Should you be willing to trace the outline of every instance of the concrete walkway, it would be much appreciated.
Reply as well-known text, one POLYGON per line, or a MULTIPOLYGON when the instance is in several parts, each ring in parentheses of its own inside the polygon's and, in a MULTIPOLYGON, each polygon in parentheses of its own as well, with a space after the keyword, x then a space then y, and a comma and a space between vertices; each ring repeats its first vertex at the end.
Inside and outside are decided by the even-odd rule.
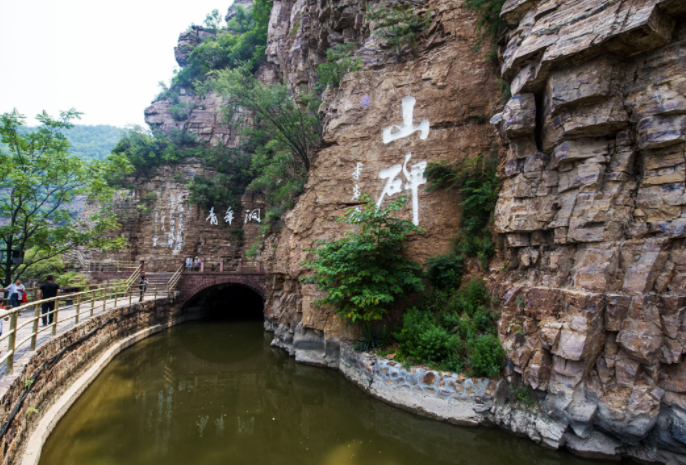
MULTIPOLYGON (((76 305, 60 308, 57 315, 60 322, 57 326, 57 336, 76 326, 76 305)), ((14 357, 14 375, 21 372, 23 365, 18 361, 29 359, 25 355, 31 353, 30 339, 17 348, 14 357)), ((52 328, 48 326, 44 327, 40 319, 36 344, 36 348, 40 347, 52 338, 52 328)), ((103 301, 96 301, 93 313, 94 317, 106 311, 115 308, 115 299, 108 299, 103 307, 103 301)), ((16 343, 20 342, 31 335, 33 331, 33 323, 31 322, 18 330, 16 337, 16 343)), ((16 326, 20 326, 34 317, 34 310, 28 309, 20 312, 16 326)), ((83 322, 91 318, 90 313, 90 302, 81 305, 79 323, 83 322)), ((0 367, 0 389, 10 380, 6 379, 15 377, 6 377, 6 362, 1 362, 0 367)), ((0 342, 0 357, 7 353, 9 341, 6 339, 0 342)), ((128 296, 124 298, 117 298, 117 308, 129 304, 128 296)), ((9 330, 9 321, 3 321, 3 333, 9 330)), ((144 301, 156 300, 153 294, 144 296, 144 301)), ((137 303, 139 299, 136 293, 130 302, 137 303)), ((158 299, 166 298, 166 293, 162 293, 157 295, 158 299)))

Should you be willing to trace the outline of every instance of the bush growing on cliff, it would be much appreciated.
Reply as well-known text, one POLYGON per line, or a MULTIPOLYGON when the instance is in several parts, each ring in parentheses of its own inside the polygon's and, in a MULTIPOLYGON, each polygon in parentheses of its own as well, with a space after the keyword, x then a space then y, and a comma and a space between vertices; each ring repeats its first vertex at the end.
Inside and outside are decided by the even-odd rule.
POLYGON ((487 155, 449 165, 444 162, 429 164, 425 174, 430 184, 427 190, 443 189, 448 190, 456 189, 460 194, 462 210, 460 229, 461 237, 455 244, 453 254, 468 257, 476 257, 485 269, 495 252, 495 244, 492 240, 488 228, 488 224, 492 217, 498 197, 499 182, 497 174, 497 152, 493 152, 487 155))
POLYGON ((348 324, 381 319, 389 306, 409 293, 423 290, 421 266, 413 260, 405 258, 402 254, 408 235, 422 231, 411 222, 390 216, 402 208, 406 199, 402 197, 383 208, 378 208, 367 194, 361 196, 364 203, 362 211, 349 209, 344 218, 338 218, 339 222, 355 226, 357 230, 346 233, 343 238, 332 242, 316 241, 322 247, 307 249, 316 256, 312 261, 301 263, 315 273, 311 276, 302 278, 303 282, 316 284, 326 295, 323 299, 316 301, 316 305, 329 305, 348 324))
POLYGON ((412 8, 398 5, 392 8, 382 5, 374 7, 370 8, 367 19, 371 21, 378 21, 375 28, 379 35, 386 39, 388 45, 395 51, 396 55, 401 55, 406 47, 413 51, 417 45, 417 35, 426 29, 431 24, 431 10, 418 13, 412 8))
POLYGON ((470 9, 478 13, 479 17, 477 21, 477 27, 481 35, 481 39, 488 37, 495 43, 500 33, 505 27, 504 21, 500 17, 500 13, 506 0, 465 0, 464 5, 470 9))
POLYGON ((156 99, 173 99, 174 93, 181 87, 191 90, 204 79, 211 71, 241 67, 246 67, 252 72, 256 71, 260 63, 265 60, 265 55, 268 25, 272 4, 270 0, 255 0, 251 8, 247 9, 240 5, 235 5, 236 13, 224 28, 219 27, 221 20, 214 12, 208 15, 205 25, 205 29, 213 32, 204 42, 193 49, 188 58, 188 65, 175 72, 169 88, 162 84, 162 91, 156 99))
POLYGON ((362 61, 358 58, 353 59, 354 53, 357 47, 356 44, 339 44, 327 50, 327 57, 326 62, 318 66, 318 71, 319 85, 323 91, 329 85, 333 88, 338 88, 343 77, 349 72, 353 72, 362 68, 362 61))
POLYGON ((497 318, 488 307, 488 293, 481 279, 472 279, 469 284, 456 291, 448 291, 435 289, 424 295, 419 305, 411 308, 404 314, 402 324, 394 335, 399 344, 398 359, 424 364, 444 370, 457 372, 465 370, 476 376, 496 376, 501 372, 504 356, 504 352, 498 340, 495 322, 497 318))
MULTIPOLYGON (((252 179, 247 189, 261 193, 267 204, 270 221, 274 223, 287 208, 292 207, 295 197, 303 191, 313 154, 318 147, 322 130, 317 113, 320 101, 311 94, 300 93, 284 84, 265 84, 257 80, 247 68, 218 71, 205 87, 213 89, 229 103, 225 108, 225 121, 241 131, 241 144, 229 156, 249 156, 251 161, 249 171, 252 179), (249 114, 252 124, 245 124, 249 114)), ((266 229, 272 223, 266 223, 266 229)))

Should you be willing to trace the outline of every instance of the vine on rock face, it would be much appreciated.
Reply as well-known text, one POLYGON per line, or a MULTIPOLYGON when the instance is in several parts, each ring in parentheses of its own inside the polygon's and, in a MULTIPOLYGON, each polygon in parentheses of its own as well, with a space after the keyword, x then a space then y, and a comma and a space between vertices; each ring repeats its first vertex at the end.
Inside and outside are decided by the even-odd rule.
POLYGON ((358 227, 357 231, 347 232, 343 238, 332 242, 316 241, 323 247, 307 249, 316 256, 313 261, 301 263, 315 273, 311 276, 300 279, 304 282, 313 283, 327 294, 323 299, 316 301, 316 305, 329 305, 348 324, 378 320, 386 313, 389 306, 409 293, 423 290, 421 266, 416 261, 405 258, 402 254, 408 235, 422 231, 411 222, 391 217, 392 213, 398 212, 404 205, 406 198, 402 197, 383 208, 378 208, 367 194, 362 194, 364 206, 360 212, 350 208, 345 216, 338 221, 358 227))
POLYGON ((477 21, 477 28, 481 36, 479 42, 481 42, 484 38, 489 37, 493 43, 495 43, 501 31, 505 28, 505 24, 499 15, 506 0, 465 0, 464 5, 468 8, 478 13, 480 18, 477 21))
POLYGON ((399 57, 407 47, 414 52, 418 44, 417 35, 428 28, 431 22, 431 10, 418 13, 412 8, 398 5, 392 8, 382 5, 374 7, 370 8, 367 19, 371 21, 379 20, 376 26, 376 30, 380 36, 386 39, 387 43, 395 52, 399 57))
POLYGON ((352 58, 357 47, 357 44, 339 44, 327 50, 327 57, 326 62, 319 65, 318 70, 319 86, 323 91, 328 86, 334 88, 338 88, 343 77, 349 72, 353 72, 362 68, 362 61, 358 58, 352 58))

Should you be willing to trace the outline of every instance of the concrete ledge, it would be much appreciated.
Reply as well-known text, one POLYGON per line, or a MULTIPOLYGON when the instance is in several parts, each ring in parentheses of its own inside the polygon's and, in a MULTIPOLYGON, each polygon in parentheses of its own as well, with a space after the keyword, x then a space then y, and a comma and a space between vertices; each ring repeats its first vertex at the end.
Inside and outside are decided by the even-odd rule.
POLYGON ((22 465, 38 465, 43 445, 60 420, 74 403, 86 389, 98 376, 117 354, 141 340, 167 329, 162 325, 157 325, 138 332, 116 343, 105 352, 83 375, 78 378, 43 416, 36 428, 31 434, 21 462, 22 465))

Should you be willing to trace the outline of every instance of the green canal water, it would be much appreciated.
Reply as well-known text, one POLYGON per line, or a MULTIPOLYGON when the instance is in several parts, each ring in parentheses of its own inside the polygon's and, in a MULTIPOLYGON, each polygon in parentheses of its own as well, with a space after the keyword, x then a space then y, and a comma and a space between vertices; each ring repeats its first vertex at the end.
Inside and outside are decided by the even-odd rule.
POLYGON ((40 465, 227 465, 231 464, 270 465, 400 465, 423 464, 518 465, 524 464, 573 465, 592 463, 567 453, 546 450, 527 440, 490 428, 464 428, 422 418, 370 398, 333 370, 297 364, 284 351, 270 347, 271 334, 264 333, 260 321, 236 322, 207 321, 182 325, 138 343, 115 358, 62 419, 43 448, 40 465))

